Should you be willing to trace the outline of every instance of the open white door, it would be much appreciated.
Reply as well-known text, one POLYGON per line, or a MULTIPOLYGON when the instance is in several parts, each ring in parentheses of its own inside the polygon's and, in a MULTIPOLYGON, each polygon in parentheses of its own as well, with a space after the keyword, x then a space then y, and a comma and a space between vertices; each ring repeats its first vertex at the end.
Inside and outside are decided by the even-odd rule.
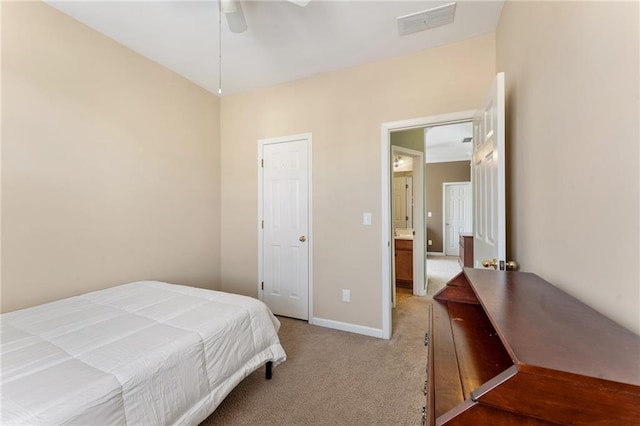
POLYGON ((483 103, 476 113, 473 120, 474 135, 473 140, 472 173, 474 192, 474 267, 479 268, 483 266, 483 261, 487 261, 495 269, 505 269, 506 253, 505 147, 505 102, 504 73, 498 73, 483 103))

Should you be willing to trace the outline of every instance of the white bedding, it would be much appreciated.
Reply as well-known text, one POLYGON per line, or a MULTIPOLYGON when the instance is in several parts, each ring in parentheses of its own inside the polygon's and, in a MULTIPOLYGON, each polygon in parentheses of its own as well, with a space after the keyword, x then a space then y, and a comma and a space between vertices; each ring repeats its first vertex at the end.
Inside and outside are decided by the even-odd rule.
POLYGON ((280 324, 265 304, 253 298, 214 291, 149 281, 124 285, 1 315, 1 394, 0 425, 27 424, 138 425, 197 424, 206 418, 241 380, 269 360, 277 364, 287 359, 277 335, 280 324))

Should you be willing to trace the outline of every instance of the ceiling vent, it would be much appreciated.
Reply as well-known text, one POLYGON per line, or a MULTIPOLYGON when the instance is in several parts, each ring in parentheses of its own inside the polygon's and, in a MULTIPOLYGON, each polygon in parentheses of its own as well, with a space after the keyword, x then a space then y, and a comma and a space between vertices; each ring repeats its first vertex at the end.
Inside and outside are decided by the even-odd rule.
POLYGON ((472 137, 465 137, 464 139, 463 137, 462 143, 467 143, 472 141, 472 137))
POLYGON ((454 22, 456 3, 454 2, 445 5, 420 12, 402 16, 397 18, 398 26, 399 35, 405 35, 449 24, 454 22))

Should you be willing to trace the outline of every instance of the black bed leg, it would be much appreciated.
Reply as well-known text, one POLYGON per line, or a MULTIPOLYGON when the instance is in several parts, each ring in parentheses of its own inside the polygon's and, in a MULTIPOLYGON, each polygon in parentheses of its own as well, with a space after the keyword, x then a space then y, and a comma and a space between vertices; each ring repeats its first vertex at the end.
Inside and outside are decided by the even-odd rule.
POLYGON ((272 376, 272 369, 273 363, 270 361, 269 360, 266 364, 266 378, 267 380, 271 380, 272 376))

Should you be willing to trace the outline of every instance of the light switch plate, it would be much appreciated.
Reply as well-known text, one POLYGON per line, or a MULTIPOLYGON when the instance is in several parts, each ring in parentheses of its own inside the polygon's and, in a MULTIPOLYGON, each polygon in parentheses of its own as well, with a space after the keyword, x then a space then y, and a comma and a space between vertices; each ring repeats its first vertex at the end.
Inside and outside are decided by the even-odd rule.
POLYGON ((363 225, 371 225, 372 218, 371 213, 363 213, 363 225))

